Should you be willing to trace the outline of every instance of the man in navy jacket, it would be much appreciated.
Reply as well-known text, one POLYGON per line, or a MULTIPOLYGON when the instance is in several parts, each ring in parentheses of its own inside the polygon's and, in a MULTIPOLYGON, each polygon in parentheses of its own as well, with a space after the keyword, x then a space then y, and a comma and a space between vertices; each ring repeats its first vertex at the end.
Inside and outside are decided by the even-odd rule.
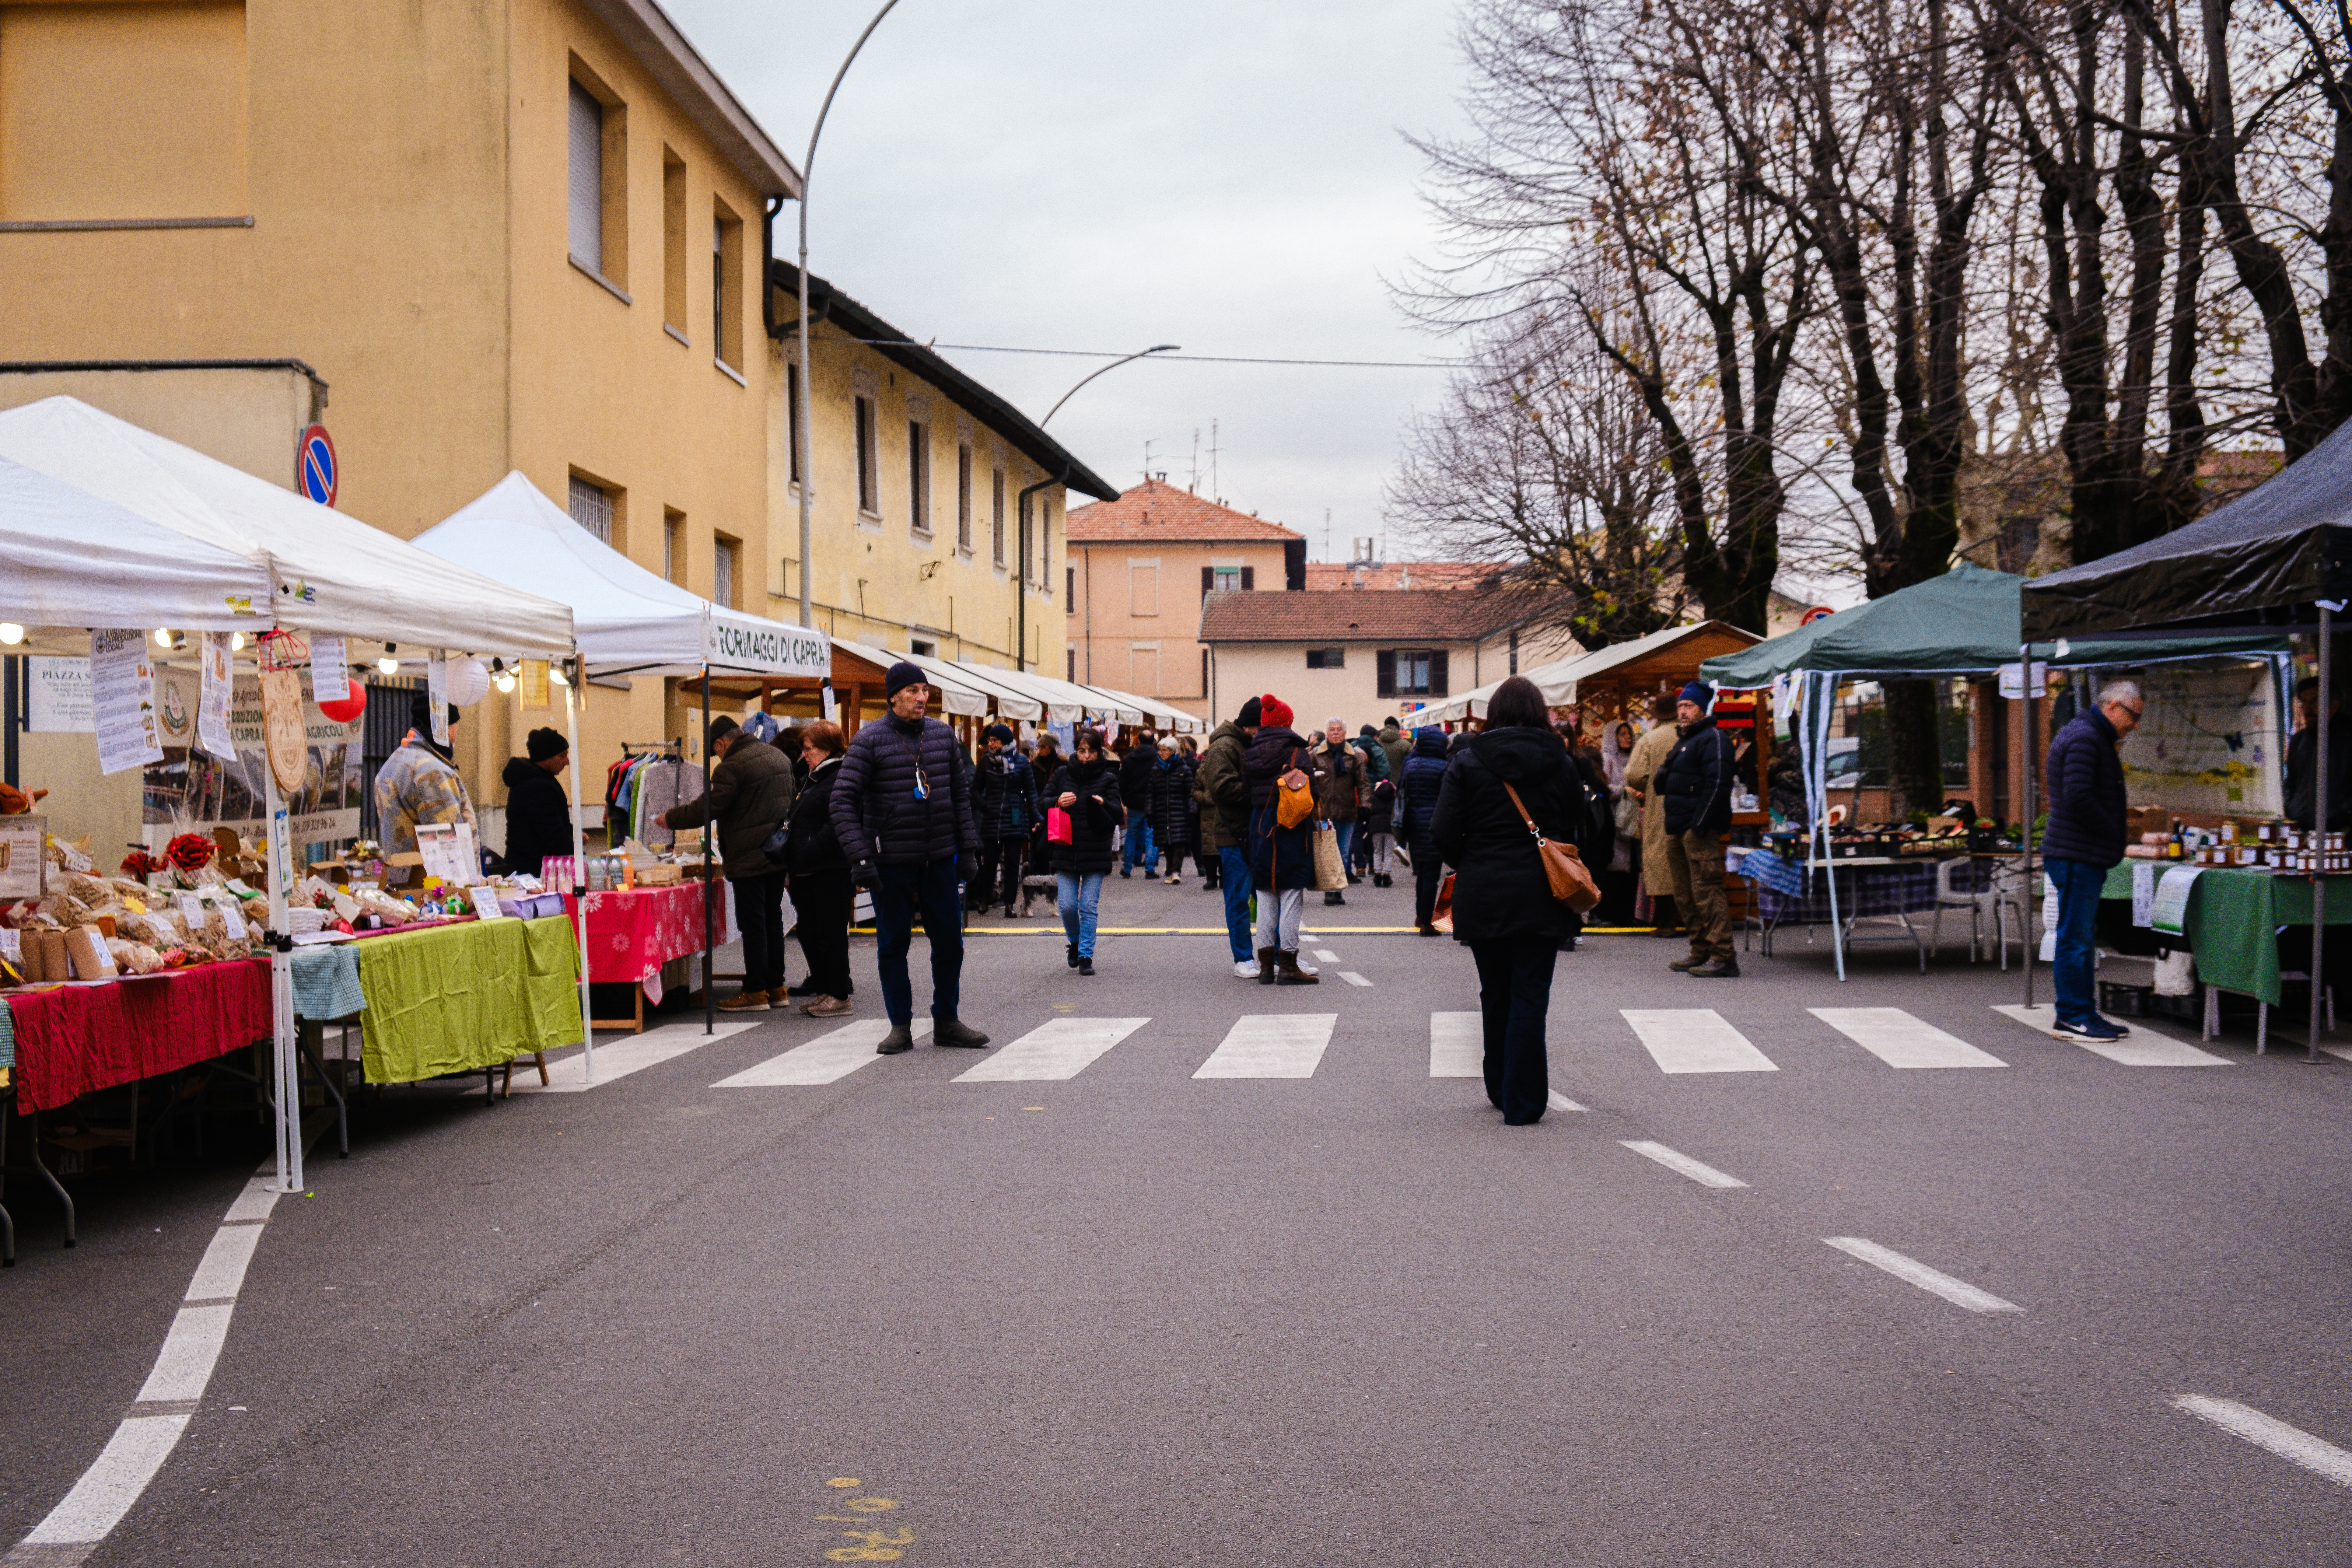
POLYGON ((1688 957, 1670 963, 1669 968, 1700 978, 1737 978, 1739 974, 1724 880, 1726 860, 1723 839, 1732 822, 1731 800, 1735 775, 1731 742, 1710 715, 1713 689, 1695 680, 1681 689, 1676 710, 1680 738, 1659 767, 1653 784, 1663 797, 1667 849, 1676 906, 1687 926, 1692 944, 1688 957))
POLYGON ((2053 973, 2059 1037, 2107 1042, 2125 1037, 2129 1031, 2096 1013, 2093 987, 2096 908, 2107 869, 2123 859, 2126 833, 2126 794, 2118 747, 2140 721, 2145 700, 2136 684, 2118 680, 2100 690, 2096 707, 2079 713, 2053 736, 2045 762, 2050 806, 2042 845, 2046 871, 2060 898, 2053 973))
POLYGON ((961 1023, 958 1011, 963 939, 958 881, 959 855, 971 860, 979 851, 969 760, 948 724, 924 716, 929 691, 923 670, 909 661, 892 665, 884 681, 888 712, 863 727, 851 741, 830 796, 830 817, 856 885, 872 890, 877 937, 877 970, 891 1027, 877 1054, 897 1054, 911 1049, 911 989, 908 963, 914 920, 919 910, 931 952, 933 1038, 936 1045, 976 1047, 987 1045, 989 1037, 961 1023))

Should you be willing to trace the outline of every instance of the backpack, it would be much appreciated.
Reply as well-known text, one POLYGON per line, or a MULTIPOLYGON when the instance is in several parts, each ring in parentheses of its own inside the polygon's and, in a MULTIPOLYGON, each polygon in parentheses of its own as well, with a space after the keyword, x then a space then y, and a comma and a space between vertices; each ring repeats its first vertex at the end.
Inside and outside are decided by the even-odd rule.
POLYGON ((1312 774, 1307 773, 1299 784, 1294 784, 1287 782, 1290 773, 1307 773, 1299 765, 1297 754, 1295 749, 1290 763, 1283 775, 1277 777, 1276 784, 1276 817, 1280 826, 1286 829, 1297 827, 1316 816, 1316 803, 1312 774))

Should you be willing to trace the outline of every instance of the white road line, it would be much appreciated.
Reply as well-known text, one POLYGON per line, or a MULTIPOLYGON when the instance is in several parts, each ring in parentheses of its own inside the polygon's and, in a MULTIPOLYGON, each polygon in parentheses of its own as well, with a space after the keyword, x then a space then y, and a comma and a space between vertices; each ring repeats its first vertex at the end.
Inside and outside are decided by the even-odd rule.
POLYGON ((1705 1186, 1723 1190, 1747 1188, 1748 1184, 1657 1142, 1649 1141, 1621 1141, 1622 1145, 1705 1186))
POLYGON ((1352 985, 1360 987, 1370 987, 1375 984, 1356 972, 1338 971, 1339 978, 1352 985))
POLYGON ((1328 1046, 1338 1014, 1244 1015, 1233 1025, 1223 1040, 1192 1077, 1195 1079, 1305 1079, 1312 1076, 1328 1046))
POLYGON ((594 1082, 584 1079, 584 1058, 576 1056, 551 1066, 551 1083, 540 1085, 535 1068, 526 1074, 525 1064, 517 1063, 511 1090, 517 1095, 534 1092, 577 1093, 600 1088, 756 1026, 763 1018, 748 1021, 720 1021, 708 1036, 700 1021, 665 1026, 612 1044, 597 1047, 594 1082))
POLYGON ((1339 954, 1335 952, 1326 949, 1316 949, 1315 953, 1316 958, 1322 963, 1336 963, 1341 962, 1339 954))
POLYGON ((174 1447, 190 1417, 184 1413, 126 1418, 120 1423, 102 1452, 57 1506, 8 1556, 51 1563, 68 1560, 57 1547, 93 1547, 110 1531, 140 1497, 174 1447), (48 1548, 46 1552, 29 1552, 26 1548, 48 1548))
POLYGON ((1483 1016, 1476 1012, 1433 1012, 1430 1016, 1430 1077, 1480 1079, 1483 1075, 1483 1016))
POLYGON ((193 1278, 184 1298, 188 1301, 217 1300, 234 1298, 237 1294, 263 1228, 260 1225, 249 1223, 224 1224, 215 1234, 193 1278))
POLYGON ((1663 1072, 1671 1074, 1779 1070, 1775 1064, 1713 1009, 1667 1010, 1620 1010, 1663 1072))
MULTIPOLYGON (((712 1088, 740 1088, 817 1086, 830 1084, 878 1059, 876 1049, 891 1028, 887 1017, 853 1022, 717 1082, 712 1088)), ((929 1033, 932 1022, 927 1017, 917 1019, 910 1027, 914 1037, 920 1040, 929 1033)))
POLYGON ((1589 1108, 1583 1106, 1554 1089, 1550 1091, 1548 1100, 1548 1109, 1555 1110, 1582 1112, 1587 1111, 1589 1108))
MULTIPOLYGON (((2236 1065, 2229 1059, 2147 1028, 2143 1023, 2134 1023, 2130 1037, 2118 1041, 2102 1043, 2065 1038, 2063 1043, 2074 1044, 2118 1064, 2130 1067, 2206 1067, 2236 1065)), ((2054 1038, 2055 1009, 2050 1005, 1996 1005, 1992 1009, 2054 1038)))
POLYGON ((270 1217, 279 1194, 269 1187, 268 1177, 257 1176, 250 1181, 225 1215, 225 1222, 265 1221, 270 1217))
POLYGON ((2352 1453, 2235 1401, 2182 1394, 2172 1398, 2173 1405, 2338 1484, 2352 1488, 2352 1453))
POLYGON ((149 1376, 137 1396, 137 1403, 190 1401, 201 1396, 224 1345, 233 1310, 231 1303, 180 1308, 149 1376))
POLYGON ((967 1082, 1064 1080, 1071 1079, 1150 1019, 1147 1017, 1114 1018, 1064 1017, 1051 1020, 977 1062, 951 1081, 967 1082))
POLYGON ((1893 1068, 2000 1068, 2007 1065, 1999 1058, 1895 1007, 1864 1007, 1861 1008, 1812 1008, 1808 1010, 1893 1068))
POLYGON ((2022 1311, 2019 1306, 1863 1237, 1822 1237, 1830 1246, 1969 1310, 1982 1313, 2022 1311))
POLYGON ((2322 1053, 2344 1060, 2352 1061, 2352 1048, 2341 1047, 2322 1046, 2322 1053))

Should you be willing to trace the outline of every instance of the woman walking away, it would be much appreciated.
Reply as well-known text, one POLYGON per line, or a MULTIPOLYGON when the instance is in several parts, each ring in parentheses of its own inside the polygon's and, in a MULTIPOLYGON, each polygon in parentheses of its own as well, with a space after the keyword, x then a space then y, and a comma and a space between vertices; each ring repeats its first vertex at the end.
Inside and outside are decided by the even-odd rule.
POLYGON ((854 911, 855 892, 850 866, 833 827, 830 816, 831 791, 847 745, 841 728, 834 722, 820 721, 799 731, 808 781, 794 800, 787 847, 788 885, 795 917, 795 933, 808 965, 810 998, 799 1010, 815 1017, 843 1016, 853 1012, 848 933, 854 911))
POLYGON ((1497 688, 1489 702, 1486 728, 1465 746, 1444 779, 1430 833, 1438 851, 1455 868, 1454 937, 1470 947, 1478 972, 1484 1038, 1484 1074, 1489 1098, 1511 1126, 1533 1124, 1545 1113, 1549 1091, 1545 1041, 1546 1015, 1560 938, 1572 931, 1569 908, 1553 897, 1534 835, 1567 847, 1578 843, 1578 816, 1585 807, 1582 782, 1572 759, 1550 731, 1542 691, 1523 677, 1513 677, 1497 688))
POLYGON ((1249 794, 1248 853, 1258 903, 1255 935, 1259 984, 1318 984, 1318 972, 1298 961, 1304 891, 1315 883, 1312 840, 1316 814, 1311 804, 1293 826, 1282 826, 1281 801, 1300 789, 1311 795, 1315 786, 1314 763, 1304 737, 1291 728, 1293 710, 1274 695, 1260 698, 1260 727, 1243 756, 1243 775, 1249 794))
POLYGON ((1403 765, 1404 781, 1402 789, 1408 852, 1415 880, 1415 922, 1419 934, 1427 938, 1442 935, 1433 923, 1434 903, 1444 879, 1444 860, 1430 837, 1432 822, 1448 764, 1446 733, 1441 729, 1433 726, 1417 729, 1412 751, 1403 765))
POLYGON ((1155 847, 1166 857, 1166 884, 1181 885, 1182 862, 1194 850, 1194 817, 1191 795, 1196 767, 1190 756, 1180 751, 1174 737, 1163 737, 1159 743, 1160 759, 1151 776, 1149 809, 1155 847))
POLYGON ((1058 769, 1048 789, 1048 800, 1071 816, 1071 842, 1050 845, 1057 883, 1057 903, 1068 939, 1067 962, 1084 976, 1092 976, 1100 889, 1114 859, 1113 835, 1124 817, 1118 769, 1104 756, 1099 734, 1088 727, 1076 731, 1072 761, 1058 769))

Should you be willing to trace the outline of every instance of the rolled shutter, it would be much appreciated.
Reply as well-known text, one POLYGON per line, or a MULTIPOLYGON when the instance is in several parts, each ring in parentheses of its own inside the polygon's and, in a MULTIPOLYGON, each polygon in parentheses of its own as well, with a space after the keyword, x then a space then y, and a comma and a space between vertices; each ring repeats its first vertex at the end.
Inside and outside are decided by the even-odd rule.
POLYGON ((1376 696, 1391 699, 1396 695, 1394 669, 1394 649, 1381 649, 1376 651, 1376 696))
POLYGON ((1244 591, 1255 591, 1255 568, 1244 564, 1241 569, 1241 586, 1244 591))
POLYGON ((568 195, 569 198, 568 244, 571 255, 599 274, 603 273, 602 256, 602 134, 603 107, 576 79, 570 84, 568 195))
POLYGON ((1213 567, 1203 566, 1201 570, 1201 582, 1202 593, 1204 598, 1214 588, 1214 571, 1213 567))
POLYGON ((1449 652, 1443 648, 1430 651, 1429 695, 1433 698, 1442 698, 1450 694, 1448 674, 1449 652))

